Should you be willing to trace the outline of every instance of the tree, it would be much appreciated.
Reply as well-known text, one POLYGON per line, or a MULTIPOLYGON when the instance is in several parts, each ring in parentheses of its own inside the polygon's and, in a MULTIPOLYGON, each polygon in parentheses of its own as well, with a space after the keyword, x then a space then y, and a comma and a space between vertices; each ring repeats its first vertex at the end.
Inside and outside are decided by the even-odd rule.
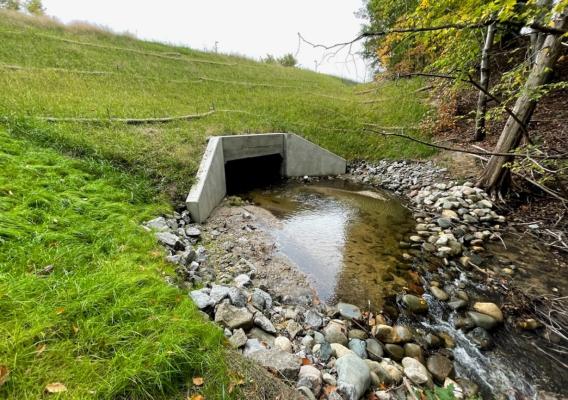
POLYGON ((18 11, 21 9, 21 5, 19 0, 0 0, 0 9, 5 9, 9 10, 18 11))
POLYGON ((43 15, 45 14, 45 10, 42 4, 41 0, 27 0, 25 4, 25 7, 28 13, 32 15, 43 15))
POLYGON ((494 23, 487 27, 487 30, 485 42, 482 52, 480 70, 480 85, 483 89, 479 91, 476 118, 475 134, 474 141, 482 141, 486 135, 486 120, 488 96, 490 72, 489 63, 489 54, 492 48, 496 29, 496 24, 494 23))
MULTIPOLYGON (((541 48, 539 49, 534 63, 520 95, 517 99, 513 111, 518 119, 526 125, 530 120, 537 103, 536 93, 548 80, 560 54, 563 36, 561 32, 568 28, 568 5, 564 4, 554 15, 552 19, 554 23, 553 27, 559 32, 555 33, 548 33, 541 48)), ((477 184, 494 195, 499 194, 507 187, 510 180, 510 170, 506 164, 511 161, 510 157, 492 156, 477 184)), ((522 126, 518 121, 510 116, 507 121, 496 145, 495 152, 507 153, 515 149, 520 144, 523 134, 522 126)))

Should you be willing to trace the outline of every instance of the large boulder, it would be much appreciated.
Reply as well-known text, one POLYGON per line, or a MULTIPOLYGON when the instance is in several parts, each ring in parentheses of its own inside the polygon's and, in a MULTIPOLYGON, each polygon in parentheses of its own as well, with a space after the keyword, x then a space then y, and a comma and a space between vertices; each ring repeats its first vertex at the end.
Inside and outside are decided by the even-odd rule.
POLYGON ((301 366, 301 359, 298 357, 289 353, 279 350, 273 350, 261 349, 248 355, 248 357, 257 362, 267 369, 273 371, 278 375, 290 380, 296 380, 301 366))
POLYGON ((335 366, 337 370, 338 376, 337 382, 338 386, 338 391, 342 394, 349 400, 359 400, 366 392, 370 385, 370 371, 369 367, 365 361, 353 354, 346 354, 336 360, 335 366))
POLYGON ((347 328, 344 322, 340 320, 333 320, 325 327, 324 332, 325 337, 326 341, 330 343, 338 343, 345 346, 348 342, 347 333, 347 328))

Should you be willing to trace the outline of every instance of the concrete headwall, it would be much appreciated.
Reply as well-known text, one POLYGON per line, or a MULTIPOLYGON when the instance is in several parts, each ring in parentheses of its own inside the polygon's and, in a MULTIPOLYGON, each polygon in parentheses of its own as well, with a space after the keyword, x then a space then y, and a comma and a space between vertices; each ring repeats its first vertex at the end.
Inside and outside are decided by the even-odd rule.
POLYGON ((229 161, 278 154, 282 156, 283 162, 282 175, 286 177, 339 175, 346 172, 346 160, 294 134, 274 133, 267 134, 220 136, 210 138, 196 177, 196 183, 191 189, 186 201, 188 209, 193 219, 198 222, 203 222, 224 197, 226 192, 225 163, 229 161))

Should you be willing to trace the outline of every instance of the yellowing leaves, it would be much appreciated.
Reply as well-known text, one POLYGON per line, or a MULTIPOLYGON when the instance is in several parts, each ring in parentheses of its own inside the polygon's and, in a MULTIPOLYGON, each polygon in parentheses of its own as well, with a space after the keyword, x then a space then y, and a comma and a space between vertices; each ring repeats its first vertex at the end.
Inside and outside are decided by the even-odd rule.
POLYGON ((0 386, 2 386, 7 380, 9 376, 10 372, 10 370, 4 365, 0 365, 0 386))
POLYGON ((202 386, 204 384, 204 380, 203 377, 194 377, 193 376, 192 381, 195 386, 202 386))
POLYGON ((186 399, 189 400, 205 400, 205 397, 199 394, 195 394, 190 396, 186 399))
POLYGON ((56 383, 51 383, 45 386, 45 392, 51 394, 66 392, 67 390, 66 386, 63 384, 59 382, 54 382, 56 383))

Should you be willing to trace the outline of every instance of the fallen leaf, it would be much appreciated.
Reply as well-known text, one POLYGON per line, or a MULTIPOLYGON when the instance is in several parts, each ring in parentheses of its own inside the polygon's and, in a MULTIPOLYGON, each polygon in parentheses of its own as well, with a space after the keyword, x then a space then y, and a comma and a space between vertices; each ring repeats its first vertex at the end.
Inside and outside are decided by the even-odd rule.
POLYGON ((303 359, 302 357, 302 365, 310 365, 312 364, 310 360, 308 358, 304 357, 303 359))
POLYGON ((10 370, 4 365, 0 365, 0 386, 2 386, 7 380, 9 376, 10 372, 10 370))
POLYGON ((40 344, 36 346, 36 355, 38 356, 42 354, 46 349, 46 344, 40 344))
POLYGON ((202 386, 204 382, 204 379, 201 377, 193 377, 192 380, 193 384, 197 386, 202 386))
POLYGON ((78 325, 74 324, 72 327, 74 333, 76 334, 78 333, 80 329, 79 329, 78 325))
POLYGON ((337 387, 333 385, 326 385, 324 388, 324 393, 329 396, 329 395, 337 390, 337 387))
POLYGON ((205 400, 205 397, 199 394, 195 394, 190 397, 188 397, 188 400, 205 400))
POLYGON ((51 394, 55 393, 59 393, 67 391, 67 390, 66 386, 61 383, 57 382, 53 383, 46 385, 45 390, 47 393, 51 393, 51 394))
POLYGON ((57 308, 56 308, 55 312, 57 312, 55 313, 59 315, 63 313, 64 313, 65 309, 64 307, 59 307, 57 308))

